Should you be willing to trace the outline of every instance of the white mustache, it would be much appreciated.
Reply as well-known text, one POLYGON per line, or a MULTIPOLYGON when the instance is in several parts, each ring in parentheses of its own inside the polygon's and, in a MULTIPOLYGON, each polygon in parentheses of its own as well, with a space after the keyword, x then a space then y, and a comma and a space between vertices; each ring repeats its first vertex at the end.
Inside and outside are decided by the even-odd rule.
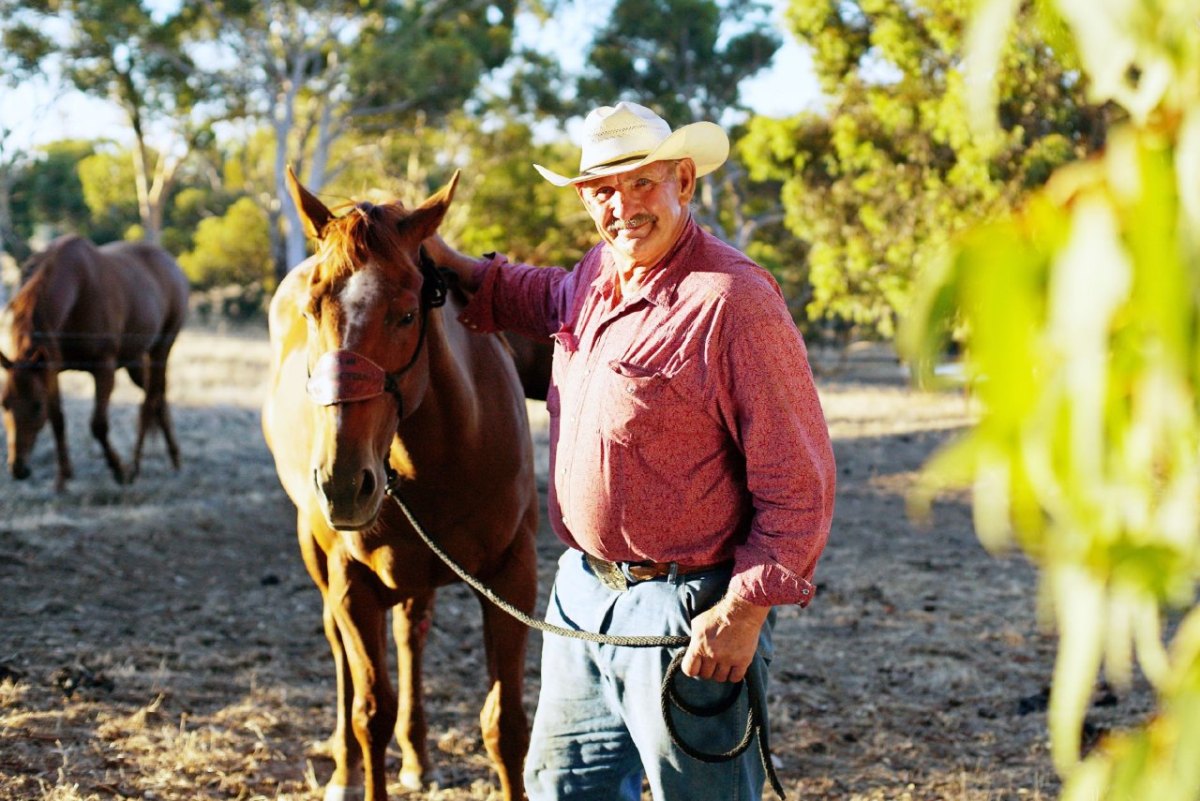
POLYGON ((645 213, 636 216, 628 220, 614 219, 608 226, 608 231, 617 232, 637 228, 648 223, 652 223, 657 221, 657 217, 651 214, 645 213))

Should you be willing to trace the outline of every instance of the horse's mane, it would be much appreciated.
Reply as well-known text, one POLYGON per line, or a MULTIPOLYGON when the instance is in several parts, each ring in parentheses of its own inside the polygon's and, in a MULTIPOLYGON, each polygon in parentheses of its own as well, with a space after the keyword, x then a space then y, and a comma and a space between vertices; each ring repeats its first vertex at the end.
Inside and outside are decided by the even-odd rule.
POLYGON ((95 251, 94 244, 79 235, 70 234, 59 237, 43 250, 29 258, 21 271, 26 274, 23 282, 9 303, 11 314, 11 331, 15 334, 31 334, 37 331, 39 324, 39 311, 42 305, 43 289, 49 281, 59 263, 65 261, 62 254, 69 249, 82 249, 88 252, 95 251))
POLYGON ((406 243, 401 231, 403 222, 411 213, 398 203, 376 205, 365 201, 354 204, 348 212, 330 221, 323 232, 321 250, 325 281, 334 281, 349 274, 373 255, 388 257, 404 248, 406 243))
POLYGON ((14 333, 31 333, 35 327, 35 319, 42 288, 47 283, 55 261, 48 257, 48 251, 33 257, 38 260, 32 264, 32 271, 10 301, 9 306, 11 313, 11 328, 14 333))

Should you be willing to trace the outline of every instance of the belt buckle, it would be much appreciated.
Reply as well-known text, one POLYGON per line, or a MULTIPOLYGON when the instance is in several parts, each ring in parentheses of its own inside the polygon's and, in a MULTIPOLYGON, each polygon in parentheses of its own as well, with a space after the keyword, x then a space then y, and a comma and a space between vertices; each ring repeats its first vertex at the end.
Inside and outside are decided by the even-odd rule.
POLYGON ((629 576, 638 581, 647 581, 657 578, 663 574, 659 572, 656 566, 652 564, 645 564, 635 563, 629 565, 627 569, 629 576))
POLYGON ((607 587, 616 591, 623 592, 628 589, 628 580, 618 565, 585 553, 585 559, 598 579, 607 587))

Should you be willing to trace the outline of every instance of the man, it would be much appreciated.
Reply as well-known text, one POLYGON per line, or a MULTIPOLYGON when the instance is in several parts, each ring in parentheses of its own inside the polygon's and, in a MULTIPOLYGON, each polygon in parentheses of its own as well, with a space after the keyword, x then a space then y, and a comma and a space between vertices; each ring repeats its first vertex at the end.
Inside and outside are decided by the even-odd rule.
MULTIPOLYGON (((476 330, 508 330, 555 339, 552 382, 547 399, 550 422, 549 522, 568 548, 561 558, 546 618, 559 625, 612 635, 690 635, 678 686, 689 703, 714 703, 753 669, 763 685, 771 650, 772 606, 810 602, 813 572, 830 530, 835 480, 833 453, 803 342, 770 273, 700 228, 689 211, 698 178, 720 167, 729 154, 728 138, 718 126, 703 121, 675 130, 643 105, 624 102, 594 110, 585 121, 580 174, 571 179, 534 164, 541 175, 558 186, 574 186, 603 240, 570 272, 508 263, 498 255, 473 260, 436 239, 427 243, 435 260, 453 269, 475 294, 462 319, 476 330)), ((541 689, 525 771, 530 799, 639 800, 644 775, 656 801, 728 801, 761 797, 764 778, 753 748, 731 762, 712 764, 684 755, 669 737, 659 704, 660 683, 672 656, 663 649, 621 648, 548 635, 543 640, 541 689)), ((673 712, 682 739, 704 752, 729 750, 747 725, 745 697, 730 710, 710 719, 673 712)))

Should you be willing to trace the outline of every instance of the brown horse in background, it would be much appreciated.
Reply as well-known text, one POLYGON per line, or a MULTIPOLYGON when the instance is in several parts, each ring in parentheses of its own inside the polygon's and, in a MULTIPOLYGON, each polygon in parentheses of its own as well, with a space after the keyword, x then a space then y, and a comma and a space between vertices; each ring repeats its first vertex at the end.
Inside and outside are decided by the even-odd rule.
MULTIPOLYGON (((459 580, 416 536, 400 508, 387 495, 390 475, 412 513, 456 561, 518 607, 530 611, 535 604, 537 499, 530 434, 522 391, 508 350, 498 336, 470 333, 457 319, 459 300, 446 297, 440 275, 419 246, 441 223, 457 178, 417 209, 361 203, 337 218, 289 174, 289 188, 318 252, 286 276, 272 300, 269 323, 273 355, 262 424, 283 486, 295 504, 301 553, 324 602, 324 626, 337 669, 337 725, 330 742, 336 767, 326 787, 325 801, 386 799, 385 752, 394 732, 402 752, 401 783, 419 789, 430 767, 420 665, 437 587, 459 580), (393 690, 387 675, 387 613, 392 611, 400 693, 393 690)), ((522 699, 527 629, 481 598, 489 689, 479 720, 505 799, 523 798, 521 770, 529 735, 522 699)))
POLYGON ((131 481, 138 475, 145 434, 155 424, 162 430, 172 464, 178 469, 179 456, 166 401, 167 358, 187 315, 188 282, 171 255, 161 248, 144 242, 114 242, 98 247, 88 240, 72 235, 55 240, 47 249, 30 258, 21 272, 29 276, 9 304, 11 358, 0 351, 0 363, 9 374, 0 398, 7 437, 9 469, 14 478, 23 479, 31 475, 28 460, 38 434, 48 418, 55 438, 58 467, 57 484, 60 490, 73 473, 67 447, 58 378, 62 370, 82 370, 94 376, 95 401, 90 430, 101 446, 108 465, 119 484, 131 481), (127 471, 109 441, 107 413, 116 373, 122 367, 144 392, 131 468, 127 471))

